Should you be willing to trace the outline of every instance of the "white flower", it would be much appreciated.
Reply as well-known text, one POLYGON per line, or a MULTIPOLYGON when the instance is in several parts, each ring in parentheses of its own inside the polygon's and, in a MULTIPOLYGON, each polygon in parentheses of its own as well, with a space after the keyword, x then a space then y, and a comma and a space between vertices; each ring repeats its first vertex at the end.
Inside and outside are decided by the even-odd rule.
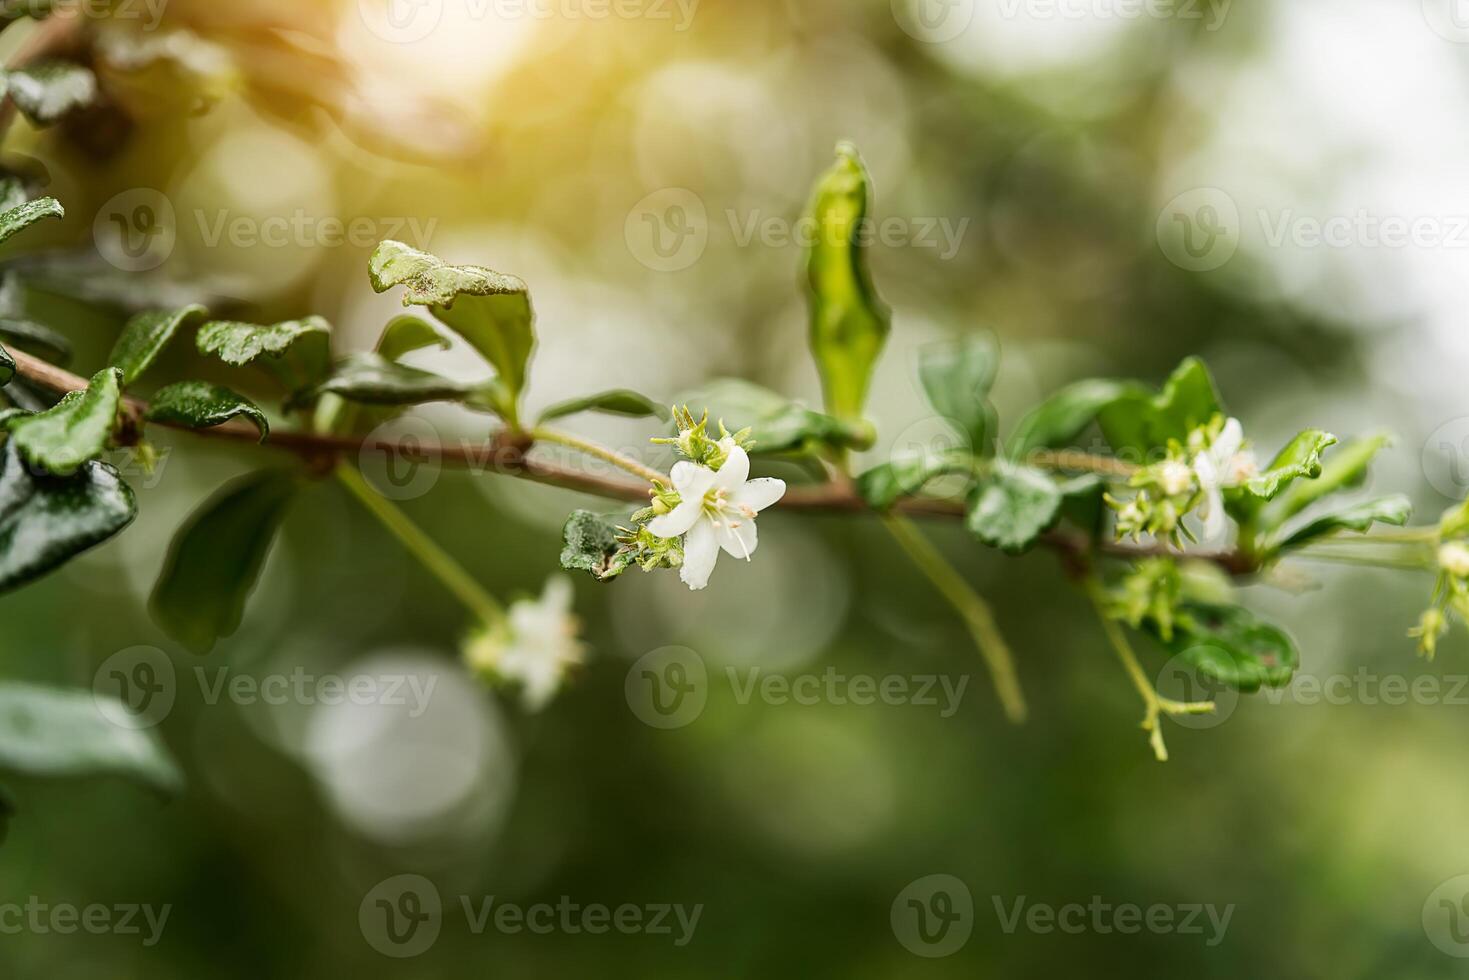
POLYGON ((1440 546, 1437 553, 1438 564, 1454 578, 1464 578, 1469 577, 1469 547, 1459 542, 1449 542, 1440 546))
POLYGON ((584 646, 576 640, 579 623, 572 613, 573 586, 567 577, 557 575, 548 580, 540 599, 517 599, 508 610, 506 624, 486 631, 472 638, 465 654, 472 667, 491 673, 499 680, 518 683, 525 709, 533 712, 543 709, 558 690, 569 669, 583 663, 584 646))
POLYGON ((1165 495, 1176 496, 1186 492, 1192 485, 1193 473, 1186 464, 1175 460, 1169 460, 1161 465, 1159 472, 1159 483, 1165 495))
POLYGON ((1258 470, 1252 453, 1242 451, 1243 437, 1241 425, 1237 419, 1229 418, 1218 436, 1208 448, 1196 454, 1193 465, 1194 471, 1205 497, 1197 510, 1202 521, 1205 540, 1216 540, 1224 533, 1226 525, 1222 491, 1226 488, 1237 486, 1258 470))
POLYGON ((786 489, 784 481, 772 478, 748 479, 750 464, 747 452, 729 440, 720 442, 727 454, 718 472, 688 461, 680 461, 672 468, 671 481, 681 501, 671 512, 654 518, 647 525, 650 532, 659 538, 672 538, 684 535, 684 560, 680 572, 680 579, 693 590, 706 587, 721 548, 733 556, 748 560, 757 548, 756 515, 782 497, 786 489))

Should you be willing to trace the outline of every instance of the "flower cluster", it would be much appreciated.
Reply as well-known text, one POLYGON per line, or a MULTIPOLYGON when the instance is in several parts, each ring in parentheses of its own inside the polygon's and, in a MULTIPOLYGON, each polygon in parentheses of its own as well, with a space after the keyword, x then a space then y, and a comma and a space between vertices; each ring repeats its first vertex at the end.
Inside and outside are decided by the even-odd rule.
POLYGON ((578 641, 579 621, 572 613, 573 587, 568 577, 557 575, 548 580, 539 599, 526 598, 512 602, 503 620, 482 628, 470 637, 464 646, 465 659, 472 670, 494 683, 518 685, 526 711, 540 711, 555 696, 569 671, 583 663, 586 648, 578 641))
POLYGON ((1419 653, 1430 659, 1435 655, 1438 639, 1448 631, 1450 609, 1469 622, 1469 502, 1446 511, 1440 523, 1438 546, 1435 555, 1438 575, 1430 606, 1421 614, 1418 624, 1408 631, 1408 635, 1417 639, 1419 653))
POLYGON ((1107 501, 1116 511, 1116 531, 1119 537, 1130 536, 1136 539, 1146 533, 1181 548, 1186 540, 1201 539, 1182 520, 1188 514, 1195 513, 1201 525, 1202 541, 1217 542, 1225 533, 1227 520, 1224 503, 1224 491, 1241 485, 1259 472, 1254 454, 1246 448, 1239 420, 1216 415, 1208 424, 1195 428, 1184 442, 1169 440, 1163 460, 1140 469, 1128 482, 1137 492, 1131 499, 1123 500, 1107 495, 1107 501))

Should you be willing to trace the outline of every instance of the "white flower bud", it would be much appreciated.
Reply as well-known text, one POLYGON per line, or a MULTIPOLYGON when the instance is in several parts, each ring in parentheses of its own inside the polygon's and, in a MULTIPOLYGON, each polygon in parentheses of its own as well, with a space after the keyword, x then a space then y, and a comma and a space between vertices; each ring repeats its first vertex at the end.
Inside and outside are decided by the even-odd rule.
POLYGON ((1438 563, 1442 569, 1455 578, 1464 578, 1469 577, 1469 547, 1460 542, 1449 542, 1440 546, 1437 555, 1438 563))
POLYGON ((1159 484, 1166 496, 1175 496, 1186 492, 1192 487, 1192 472, 1186 464, 1175 460, 1169 460, 1160 465, 1158 474, 1159 484))

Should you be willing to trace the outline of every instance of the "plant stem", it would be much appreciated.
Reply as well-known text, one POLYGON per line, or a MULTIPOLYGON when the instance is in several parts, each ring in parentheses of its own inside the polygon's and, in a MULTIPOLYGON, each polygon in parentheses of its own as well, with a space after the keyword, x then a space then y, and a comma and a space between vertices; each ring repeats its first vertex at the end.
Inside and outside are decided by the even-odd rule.
POLYGON ((890 513, 883 516, 884 524, 907 554, 939 591, 962 616, 987 664, 1005 713, 1012 722, 1019 723, 1025 721, 1027 709, 1015 669, 1013 656, 997 625, 990 605, 968 585, 961 576, 906 517, 890 513))
POLYGON ((1150 744, 1158 761, 1167 762, 1168 756, 1160 724, 1161 714, 1199 714, 1212 713, 1215 709, 1213 702, 1182 702, 1160 697, 1144 671, 1120 626, 1107 612, 1105 596, 1096 575, 1088 575, 1085 580, 1085 589, 1101 623, 1104 633, 1145 704, 1145 716, 1141 726, 1149 735, 1150 744))
POLYGON ((609 463, 650 482, 666 482, 667 476, 639 462, 598 444, 561 431, 538 427, 531 430, 530 436, 536 440, 560 444, 609 463))
POLYGON ((1289 558, 1399 570, 1431 570, 1434 566, 1426 559, 1415 559, 1406 557, 1343 551, 1332 549, 1325 551, 1313 551, 1309 548, 1304 548, 1289 554, 1289 558))
POLYGON ((504 621, 505 613, 500 603, 480 586, 467 571, 391 502, 373 490, 357 470, 345 464, 339 464, 335 470, 336 477, 400 543, 487 627, 504 621))
POLYGON ((1135 474, 1140 467, 1113 457, 1085 453, 1078 450, 1035 450, 1024 457, 1022 461, 1031 466, 1065 471, 1090 473, 1127 479, 1135 474))

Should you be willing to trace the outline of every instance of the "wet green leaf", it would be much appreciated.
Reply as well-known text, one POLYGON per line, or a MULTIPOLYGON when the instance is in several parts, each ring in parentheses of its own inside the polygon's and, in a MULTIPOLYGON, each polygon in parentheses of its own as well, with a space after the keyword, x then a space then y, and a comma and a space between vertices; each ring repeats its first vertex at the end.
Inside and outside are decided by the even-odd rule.
POLYGON ((154 618, 171 637, 193 652, 208 653, 219 639, 234 634, 241 622, 245 604, 259 577, 269 548, 299 484, 295 474, 281 471, 252 473, 225 486, 192 514, 172 542, 163 570, 149 603, 154 618))
POLYGON ((234 418, 242 416, 254 423, 260 432, 260 441, 264 442, 269 433, 267 417, 254 403, 230 389, 204 381, 192 380, 173 384, 158 391, 150 403, 146 418, 151 421, 186 426, 192 428, 206 428, 220 425, 234 418))
POLYGON ((632 563, 624 555, 616 539, 616 528, 598 515, 588 510, 577 510, 570 515, 563 528, 564 546, 560 556, 561 567, 567 570, 588 572, 600 580, 608 580, 621 574, 632 563))
POLYGON ((988 472, 981 477, 970 498, 966 522, 967 528, 984 543, 1014 553, 1024 551, 1059 519, 1063 493, 1049 475, 1041 471, 996 458, 988 472))
POLYGON ((878 510, 886 510, 892 507, 899 499, 916 494, 927 484, 938 477, 953 474, 974 474, 975 459, 967 452, 953 450, 942 452, 924 451, 897 457, 890 462, 873 468, 860 475, 856 481, 858 492, 869 505, 878 510))
POLYGON ((137 314, 129 320, 115 344, 109 357, 109 363, 122 371, 122 384, 129 385, 142 375, 170 342, 180 328, 204 322, 209 312, 201 305, 190 305, 180 309, 147 311, 137 314))
POLYGON ((55 198, 46 197, 15 205, 13 197, 5 202, 13 205, 0 212, 0 243, 5 241, 34 223, 45 218, 60 218, 64 216, 64 209, 55 198))
POLYGON ((446 351, 453 342, 437 326, 424 319, 410 315, 399 315, 391 320, 385 327, 376 345, 376 352, 386 360, 397 361, 406 354, 431 347, 446 351))
POLYGON ((264 357, 293 390, 314 383, 326 374, 330 355, 330 324, 321 316, 309 316, 302 319, 264 325, 233 321, 212 321, 199 328, 196 341, 200 353, 216 356, 230 365, 243 366, 264 357))
POLYGON ((53 407, 45 411, 8 420, 11 439, 26 460, 55 474, 63 475, 71 473, 105 449, 115 427, 120 400, 120 371, 109 366, 93 376, 87 389, 68 393, 53 407))
POLYGON ((836 164, 818 179, 809 212, 815 232, 808 256, 808 288, 810 300, 809 340, 823 387, 826 409, 831 415, 849 422, 860 419, 874 368, 891 328, 891 311, 877 294, 869 269, 864 236, 871 200, 869 176, 857 150, 849 143, 838 144, 836 164))
POLYGON ((1341 531, 1364 533, 1376 522, 1394 526, 1404 526, 1411 514, 1411 502, 1404 494, 1395 494, 1383 498, 1340 505, 1323 511, 1308 523, 1290 534, 1277 546, 1277 550, 1285 550, 1298 547, 1325 536, 1341 531))
POLYGON ((1377 435, 1351 441, 1334 450, 1323 463, 1315 479, 1295 483, 1267 506, 1258 522, 1260 527, 1267 530, 1277 527, 1315 502, 1339 490, 1359 486, 1365 481, 1371 461, 1389 441, 1386 436, 1377 435))
POLYGON ((405 405, 436 401, 467 401, 483 392, 484 384, 459 382, 433 373, 406 366, 372 353, 352 354, 337 363, 327 378, 302 395, 300 400, 331 393, 353 402, 382 405, 405 405))
POLYGON ((540 416, 541 422, 589 411, 632 417, 656 416, 666 421, 670 416, 666 407, 634 391, 627 389, 615 389, 556 403, 543 410, 540 416))
POLYGON ((1102 409, 1125 396, 1146 396, 1146 390, 1134 383, 1103 379, 1086 379, 1066 386, 1035 407, 1020 420, 1007 443, 1007 453, 1011 459, 1021 460, 1036 450, 1058 448, 1070 445, 1095 420, 1102 409))
POLYGON ((1241 607, 1185 602, 1180 606, 1175 618, 1173 636, 1165 645, 1170 652, 1201 673, 1246 693, 1258 690, 1261 686, 1280 687, 1289 682, 1299 662, 1299 654, 1291 638, 1281 629, 1259 620, 1248 610, 1241 607))
POLYGON ((918 353, 919 379, 931 405, 938 413, 951 421, 968 438, 971 451, 978 456, 992 455, 996 433, 996 413, 989 401, 989 393, 998 371, 999 351, 995 340, 990 334, 976 334, 955 341, 926 345, 918 353))
POLYGON ((1303 430, 1281 450, 1265 470, 1245 483, 1243 488, 1256 497, 1265 500, 1272 499, 1296 478, 1314 478, 1320 476, 1322 469, 1321 455, 1327 448, 1336 444, 1336 436, 1317 429, 1303 430))
POLYGON ((1184 360, 1168 379, 1158 394, 1149 396, 1144 389, 1132 389, 1101 409, 1097 417, 1103 432, 1116 452, 1134 457, 1131 462, 1143 463, 1152 451, 1165 446, 1169 439, 1183 441, 1193 428, 1207 423, 1223 410, 1212 378, 1201 359, 1191 357, 1184 360))

